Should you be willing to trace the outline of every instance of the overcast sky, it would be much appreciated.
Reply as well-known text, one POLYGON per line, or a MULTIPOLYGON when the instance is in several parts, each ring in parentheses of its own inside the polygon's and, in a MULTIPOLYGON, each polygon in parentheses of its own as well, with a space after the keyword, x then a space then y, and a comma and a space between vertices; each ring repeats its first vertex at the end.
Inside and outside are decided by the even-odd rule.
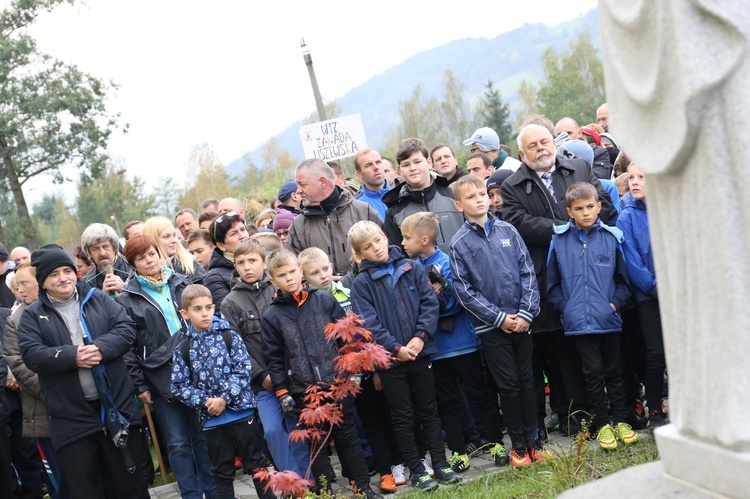
MULTIPOLYGON (((125 161, 129 174, 139 174, 152 187, 159 176, 172 176, 182 184, 187 159, 192 145, 205 142, 213 145, 224 163, 229 163, 316 109, 298 39, 303 36, 311 51, 321 92, 325 101, 336 99, 363 82, 415 54, 453 40, 471 37, 492 38, 528 23, 558 24, 583 14, 596 6, 596 0, 527 0, 520 2, 440 2, 416 0, 382 0, 375 2, 331 1, 316 2, 291 0, 277 2, 238 0, 193 1, 153 0, 86 0, 85 4, 58 7, 52 14, 43 14, 30 31, 37 39, 40 49, 101 78, 115 81, 119 86, 108 107, 130 125, 128 134, 117 133, 111 140, 110 152, 125 161)), ((50 183, 27 183, 27 197, 35 200, 50 183)))

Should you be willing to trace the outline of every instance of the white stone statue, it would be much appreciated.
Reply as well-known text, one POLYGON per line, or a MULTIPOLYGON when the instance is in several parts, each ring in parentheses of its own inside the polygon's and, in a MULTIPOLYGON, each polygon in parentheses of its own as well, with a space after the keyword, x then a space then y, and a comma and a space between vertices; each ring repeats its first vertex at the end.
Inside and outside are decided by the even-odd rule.
POLYGON ((669 410, 670 425, 657 431, 657 441, 665 470, 670 475, 718 493, 736 497, 750 497, 750 279, 750 3, 739 0, 600 0, 599 9, 610 132, 648 177, 647 195, 670 387, 669 410))

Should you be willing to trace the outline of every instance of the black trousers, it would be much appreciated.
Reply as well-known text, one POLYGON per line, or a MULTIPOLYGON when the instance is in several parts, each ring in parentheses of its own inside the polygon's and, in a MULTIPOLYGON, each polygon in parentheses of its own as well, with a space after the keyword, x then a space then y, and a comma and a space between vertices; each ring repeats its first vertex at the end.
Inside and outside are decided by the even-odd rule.
POLYGON ((497 401, 488 389, 485 379, 483 362, 480 352, 476 351, 462 355, 433 361, 433 368, 439 413, 447 438, 447 443, 450 450, 462 454, 466 454, 466 443, 463 436, 462 413, 462 408, 465 404, 461 386, 469 399, 482 422, 488 441, 495 443, 502 443, 501 421, 497 401))
MULTIPOLYGON (((243 469, 246 474, 252 475, 256 469, 265 467, 265 460, 263 454, 263 437, 261 433, 257 416, 248 419, 227 424, 204 431, 207 446, 217 493, 218 499, 234 499, 235 453, 242 459, 243 469)), ((271 499, 276 497, 272 492, 264 490, 265 484, 253 478, 254 485, 259 499, 271 499)))
POLYGON ((375 390, 373 379, 374 374, 370 373, 362 379, 361 387, 362 391, 357 395, 355 400, 358 414, 366 435, 380 474, 391 474, 391 466, 400 464, 402 460, 395 437, 391 420, 390 411, 384 392, 375 390))
POLYGON ((131 435, 142 430, 140 426, 130 427, 131 436, 128 440, 127 451, 131 456, 136 468, 132 474, 127 471, 122 449, 115 447, 111 438, 100 431, 82 438, 57 450, 57 456, 63 470, 71 497, 75 499, 90 499, 96 497, 129 499, 149 497, 142 470, 142 460, 141 438, 131 435))
POLYGON ((647 403, 649 411, 661 410, 663 383, 663 377, 666 367, 659 304, 658 300, 653 299, 636 303, 645 345, 645 368, 644 381, 647 403))
MULTIPOLYGON (((42 496, 43 477, 42 472, 42 463, 37 449, 33 439, 22 437, 23 417, 22 411, 20 408, 11 412, 10 429, 10 438, 12 461, 20 480, 21 485, 17 497, 20 499, 35 499, 42 496)), ((18 393, 13 391, 12 396, 18 397, 18 393)))
POLYGON ((566 416, 570 410, 570 399, 566 391, 564 381, 561 373, 558 348, 558 344, 562 337, 562 331, 558 332, 536 332, 532 333, 533 347, 533 370, 535 382, 535 389, 537 408, 537 420, 539 425, 543 425, 546 414, 546 400, 544 376, 546 373, 550 388, 550 409, 562 418, 566 416))
MULTIPOLYGON (((8 421, 0 422, 0 497, 12 498, 15 485, 15 478, 12 466, 12 462, 10 446, 9 430, 8 421)), ((0 393, 0 400, 0 404, 4 404, 4 393, 0 393)), ((0 387, 0 392, 5 392, 5 387, 0 387)))
POLYGON ((503 414, 513 448, 519 450, 530 448, 535 444, 537 429, 537 407, 532 366, 532 354, 533 344, 532 335, 527 333, 514 333, 508 334, 498 329, 480 336, 484 351, 485 360, 498 387, 503 414))
POLYGON ((429 358, 421 358, 413 361, 401 363, 379 373, 390 408, 394 432, 406 464, 412 474, 424 472, 413 431, 414 420, 418 418, 421 423, 424 440, 430 453, 433 469, 447 467, 440 420, 438 413, 432 367, 429 358))
POLYGON ((625 402, 625 391, 620 362, 620 349, 621 333, 607 333, 605 334, 595 334, 579 335, 571 337, 580 355, 583 371, 586 381, 593 418, 592 434, 609 422, 609 408, 611 410, 614 423, 626 422, 627 412, 625 402))

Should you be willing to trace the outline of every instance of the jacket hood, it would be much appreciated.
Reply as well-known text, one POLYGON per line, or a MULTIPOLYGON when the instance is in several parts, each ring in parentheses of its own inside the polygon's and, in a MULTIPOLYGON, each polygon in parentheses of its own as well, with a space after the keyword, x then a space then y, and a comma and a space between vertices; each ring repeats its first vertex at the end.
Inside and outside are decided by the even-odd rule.
POLYGON ((382 265, 394 262, 398 260, 406 258, 399 246, 393 245, 389 245, 389 257, 387 262, 383 263, 367 261, 368 260, 362 260, 359 272, 368 272, 372 269, 378 270, 382 265))
MULTIPOLYGON (((398 204, 412 202, 421 203, 425 200, 431 200, 437 191, 438 186, 437 179, 433 179, 430 185, 420 190, 413 190, 405 183, 400 184, 392 189, 383 196, 383 201, 389 208, 398 204)), ((446 187, 449 181, 441 177, 437 178, 442 178, 441 183, 444 182, 446 187)))
MULTIPOLYGON (((339 198, 331 213, 342 209, 352 203, 354 196, 348 189, 340 189, 341 191, 339 198)), ((320 205, 313 205, 315 206, 301 207, 301 214, 304 216, 325 216, 327 215, 320 205)))
POLYGON ((224 256, 222 251, 217 247, 215 247, 212 253, 209 263, 209 270, 216 268, 226 268, 234 270, 234 264, 224 256))
MULTIPOLYGON (((588 236, 592 236, 601 230, 605 230, 611 233, 617 239, 618 243, 622 244, 624 240, 624 236, 622 232, 619 228, 606 225, 598 218, 594 225, 589 230, 588 236)), ((577 228, 573 219, 570 219, 568 223, 563 225, 554 225, 553 227, 554 233, 558 235, 563 234, 568 231, 571 231, 577 235, 579 239, 583 239, 581 237, 584 233, 582 229, 577 228)))

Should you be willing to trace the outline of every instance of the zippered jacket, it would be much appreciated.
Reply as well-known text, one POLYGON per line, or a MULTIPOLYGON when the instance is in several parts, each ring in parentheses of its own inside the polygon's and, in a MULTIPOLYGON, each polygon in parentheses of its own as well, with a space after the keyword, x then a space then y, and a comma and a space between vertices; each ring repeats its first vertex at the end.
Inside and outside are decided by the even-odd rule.
POLYGON ((658 299, 657 286, 646 204, 629 196, 626 204, 617 222, 617 227, 622 231, 624 238, 623 250, 635 298, 638 302, 649 300, 658 299))
POLYGON ((191 365, 186 364, 180 347, 175 350, 172 363, 172 394, 184 404, 197 410, 201 426, 212 418, 204 405, 209 398, 222 397, 226 402, 226 408, 235 411, 255 409, 256 404, 250 382, 251 362, 243 341, 236 332, 232 330, 232 342, 229 352, 221 331, 231 328, 225 320, 215 317, 210 329, 197 333, 191 325, 188 329, 186 341, 190 341, 188 357, 191 365))
POLYGON ((357 222, 364 220, 374 221, 380 227, 383 223, 375 209, 365 202, 356 200, 350 191, 343 189, 337 202, 329 215, 319 206, 303 207, 301 216, 295 217, 289 229, 287 248, 296 254, 310 247, 318 247, 328 255, 333 266, 335 275, 344 275, 350 267, 351 252, 347 237, 349 229, 357 222))
POLYGON ((222 303, 222 313, 232 329, 239 333, 245 344, 252 364, 252 374, 251 379, 253 388, 256 393, 262 389, 261 383, 269 373, 262 352, 261 323, 262 317, 272 302, 275 294, 275 289, 266 276, 264 278, 252 284, 248 284, 240 279, 235 283, 232 289, 222 303))
POLYGON ((623 235, 619 228, 606 226, 598 220, 589 230, 588 234, 577 228, 572 220, 567 225, 556 226, 550 247, 547 278, 548 300, 561 313, 565 336, 617 332, 622 330, 620 310, 630 295, 629 281, 622 250, 623 235), (617 312, 611 308, 610 303, 614 304, 617 312))
MULTIPOLYGON (((79 380, 78 367, 76 363, 77 345, 73 345, 68 329, 62 316, 54 307, 44 291, 40 290, 39 299, 24 310, 17 328, 18 341, 23 361, 29 369, 38 373, 41 389, 46 402, 51 439, 56 450, 89 435, 104 430, 101 417, 86 400, 79 380)), ((89 333, 103 356, 102 362, 113 393, 115 405, 118 409, 131 415, 131 424, 140 425, 140 418, 136 409, 133 383, 123 357, 135 340, 135 324, 124 308, 99 289, 88 296, 91 287, 80 278, 76 285, 81 313, 87 324, 89 333)))
POLYGON ((439 232, 437 240, 437 244, 443 252, 448 252, 448 244, 453 236, 459 229, 463 223, 463 215, 455 208, 455 200, 446 179, 442 177, 438 177, 428 186, 420 190, 412 190, 405 182, 391 189, 382 199, 388 208, 383 226, 383 230, 390 244, 400 246, 402 241, 400 226, 404 219, 413 214, 423 212, 431 212, 437 216, 439 223, 439 232))
POLYGON ((214 249, 209 262, 209 269, 204 278, 203 285, 211 291, 213 302, 215 306, 215 315, 219 315, 221 311, 221 305, 224 299, 231 289, 231 283, 234 271, 234 264, 224 256, 223 252, 218 247, 214 249))
MULTIPOLYGON (((163 310, 142 288, 134 273, 126 282, 121 293, 117 296, 116 301, 123 306, 136 325, 136 338, 131 350, 125 357, 136 389, 138 394, 154 388, 147 378, 138 362, 146 359, 167 341, 171 335, 169 326, 163 310)), ((179 311, 182 307, 181 297, 184 290, 191 283, 186 276, 173 272, 167 281, 170 292, 170 300, 179 316, 179 311)), ((188 328, 180 316, 180 320, 184 329, 188 328)))
POLYGON ((286 389, 293 395, 302 395, 309 386, 318 382, 332 383, 335 376, 333 360, 338 354, 336 344, 326 340, 324 333, 325 326, 345 316, 344 311, 329 291, 305 287, 298 294, 297 298, 287 293, 278 293, 264 314, 261 322, 262 350, 275 391, 286 389))
POLYGON ((418 263, 405 257, 398 246, 389 246, 389 260, 384 264, 362 260, 359 273, 352 284, 351 292, 353 309, 362 319, 366 328, 371 331, 376 342, 394 355, 415 336, 424 339, 424 346, 418 358, 431 355, 437 352, 437 348, 432 337, 438 326, 439 304, 435 291, 430 285, 425 271, 418 263))
POLYGON ((534 267, 525 244, 517 230, 507 222, 490 218, 485 227, 467 221, 453 238, 450 245, 450 262, 455 292, 461 303, 469 312, 478 336, 499 329, 508 315, 518 314, 530 323, 539 312, 540 297, 534 267))

